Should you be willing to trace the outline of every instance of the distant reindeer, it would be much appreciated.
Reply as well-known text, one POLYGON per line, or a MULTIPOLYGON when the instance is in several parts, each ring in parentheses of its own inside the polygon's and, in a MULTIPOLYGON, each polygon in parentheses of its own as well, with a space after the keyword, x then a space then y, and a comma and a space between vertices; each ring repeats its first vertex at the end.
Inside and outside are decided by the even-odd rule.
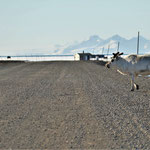
POLYGON ((137 77, 139 75, 150 75, 150 55, 133 55, 135 54, 129 55, 127 56, 123 58, 124 57, 119 57, 124 54, 123 53, 117 52, 118 53, 113 53, 113 57, 112 57, 111 61, 106 64, 106 67, 110 68, 111 64, 113 66, 117 66, 118 70, 117 71, 123 75, 130 75, 131 77, 131 91, 134 91, 134 89, 139 89, 139 85, 137 85, 134 81, 134 77, 137 77))

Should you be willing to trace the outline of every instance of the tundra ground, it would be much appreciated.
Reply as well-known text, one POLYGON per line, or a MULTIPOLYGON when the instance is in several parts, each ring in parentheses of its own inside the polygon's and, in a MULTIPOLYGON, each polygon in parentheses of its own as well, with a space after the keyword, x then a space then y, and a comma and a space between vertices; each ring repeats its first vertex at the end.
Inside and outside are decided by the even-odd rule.
POLYGON ((0 149, 84 149, 129 149, 133 148, 144 149, 150 149, 150 78, 143 78, 139 77, 136 81, 140 88, 138 91, 132 92, 130 90, 130 79, 126 76, 122 76, 113 69, 108 69, 98 62, 42 62, 16 63, 18 62, 11 63, 0 63, 0 149))

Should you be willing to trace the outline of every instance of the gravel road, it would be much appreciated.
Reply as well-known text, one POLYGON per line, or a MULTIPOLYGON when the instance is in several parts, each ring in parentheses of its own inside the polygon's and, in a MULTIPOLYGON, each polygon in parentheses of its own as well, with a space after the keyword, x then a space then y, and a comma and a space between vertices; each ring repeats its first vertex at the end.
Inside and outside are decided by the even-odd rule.
POLYGON ((108 69, 98 62, 84 62, 52 62, 4 63, 0 63, 0 149, 132 149, 150 149, 150 83, 150 78, 137 77, 136 81, 140 86, 140 90, 133 92, 130 91, 130 81, 128 77, 120 75, 115 69, 108 69))

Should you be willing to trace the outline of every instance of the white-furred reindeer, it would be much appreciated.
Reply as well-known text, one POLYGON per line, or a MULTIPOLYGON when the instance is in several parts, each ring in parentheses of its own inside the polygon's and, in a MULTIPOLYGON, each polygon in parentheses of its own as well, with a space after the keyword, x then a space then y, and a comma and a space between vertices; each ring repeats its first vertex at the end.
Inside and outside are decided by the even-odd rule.
POLYGON ((134 54, 126 56, 127 57, 120 57, 123 53, 116 52, 118 53, 113 53, 113 57, 112 57, 111 61, 106 64, 106 67, 110 68, 110 66, 117 66, 118 70, 117 71, 122 74, 125 75, 130 75, 131 77, 131 91, 134 91, 134 89, 139 89, 139 85, 137 85, 134 81, 134 77, 137 77, 139 75, 150 75, 150 55, 134 55, 134 54))

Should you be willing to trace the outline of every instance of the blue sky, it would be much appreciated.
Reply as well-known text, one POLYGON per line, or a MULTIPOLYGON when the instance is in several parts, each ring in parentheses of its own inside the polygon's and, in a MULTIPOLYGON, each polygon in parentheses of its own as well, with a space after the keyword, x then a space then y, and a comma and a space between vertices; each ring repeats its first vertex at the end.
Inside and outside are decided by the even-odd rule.
POLYGON ((45 49, 44 53, 50 53, 53 48, 52 45, 58 44, 62 44, 71 43, 75 41, 81 41, 86 39, 90 36, 95 34, 105 39, 115 34, 118 34, 128 39, 134 37, 132 36, 137 36, 137 33, 139 30, 141 34, 148 39, 150 39, 150 1, 148 0, 0 0, 0 50, 1 54, 13 54, 30 53, 35 53, 45 49))

